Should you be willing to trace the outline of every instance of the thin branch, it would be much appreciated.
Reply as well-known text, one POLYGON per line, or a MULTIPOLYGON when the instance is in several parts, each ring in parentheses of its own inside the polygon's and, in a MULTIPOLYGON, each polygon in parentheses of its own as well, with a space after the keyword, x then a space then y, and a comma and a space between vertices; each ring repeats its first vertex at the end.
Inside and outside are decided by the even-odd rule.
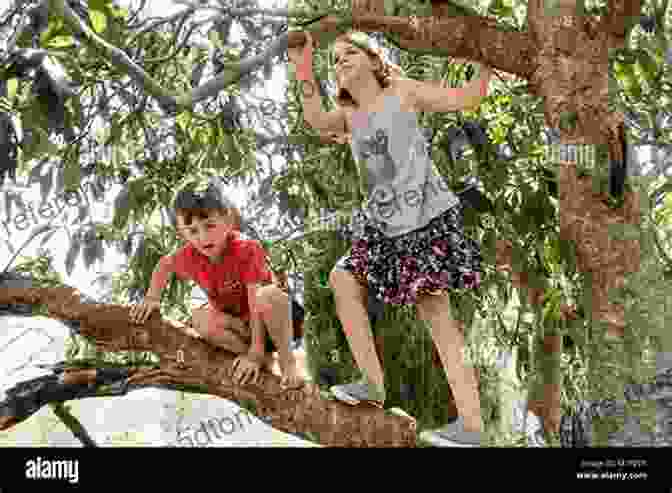
POLYGON ((51 403, 50 406, 55 415, 68 427, 75 437, 79 439, 82 444, 86 447, 97 447, 96 443, 87 432, 85 428, 81 423, 61 401, 57 403, 51 403))
POLYGON ((141 0, 141 4, 140 5, 129 19, 128 18, 127 24, 128 28, 132 30, 135 29, 144 23, 146 21, 142 21, 136 25, 137 24, 134 24, 135 19, 137 18, 144 9, 147 2, 147 0, 141 0))
POLYGON ((608 14, 601 20, 600 24, 596 29, 618 37, 624 38, 631 27, 634 19, 639 19, 641 14, 642 0, 608 0, 608 14))
POLYGON ((181 25, 176 31, 173 44, 174 46, 173 50, 169 54, 162 57, 148 58, 143 61, 146 63, 164 63, 170 61, 176 57, 185 46, 189 43, 191 34, 199 27, 199 24, 195 24, 190 27, 181 43, 177 43, 177 38, 182 27, 181 25))
POLYGON ((151 95, 155 97, 164 111, 174 114, 185 107, 189 107, 198 102, 213 96, 250 73, 266 64, 268 60, 286 51, 288 35, 286 32, 275 40, 267 50, 261 54, 236 63, 226 63, 222 65, 224 69, 220 75, 189 92, 181 94, 176 97, 172 92, 165 89, 141 67, 137 64, 124 52, 98 36, 87 26, 64 0, 50 0, 53 10, 60 14, 71 28, 84 36, 88 43, 103 52, 112 63, 125 70, 134 81, 146 89, 151 95))
POLYGON ((181 18, 182 16, 181 23, 182 25, 195 10, 191 8, 184 11, 179 12, 173 15, 166 18, 162 18, 153 23, 146 27, 134 33, 133 35, 127 43, 129 46, 132 45, 135 40, 144 34, 151 31, 155 31, 158 27, 164 24, 172 23, 181 18))

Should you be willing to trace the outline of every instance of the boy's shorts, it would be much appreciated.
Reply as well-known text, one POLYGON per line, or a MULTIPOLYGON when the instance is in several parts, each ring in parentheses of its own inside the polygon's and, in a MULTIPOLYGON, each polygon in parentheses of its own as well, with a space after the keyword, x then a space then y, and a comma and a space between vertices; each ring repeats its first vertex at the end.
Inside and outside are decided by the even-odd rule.
MULTIPOLYGON (((293 330, 293 335, 292 342, 295 348, 301 343, 303 336, 304 309, 296 300, 292 299, 291 311, 293 330)), ((207 295, 199 286, 195 286, 192 290, 192 299, 191 308, 206 308, 209 304, 207 295)), ((266 353, 273 353, 277 351, 275 344, 267 331, 265 338, 265 349, 266 353)))

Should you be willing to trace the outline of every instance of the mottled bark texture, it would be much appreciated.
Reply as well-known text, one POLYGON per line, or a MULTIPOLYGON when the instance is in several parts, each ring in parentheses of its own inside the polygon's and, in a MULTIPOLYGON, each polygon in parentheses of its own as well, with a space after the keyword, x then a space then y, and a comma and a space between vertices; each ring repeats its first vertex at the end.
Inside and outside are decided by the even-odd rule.
POLYGON ((274 428, 291 433, 312 433, 321 445, 352 447, 415 447, 416 423, 412 418, 373 408, 355 408, 321 397, 317 386, 308 383, 300 390, 283 390, 276 375, 264 372, 256 384, 238 386, 231 381, 229 373, 235 355, 188 336, 176 326, 161 319, 156 311, 144 325, 134 325, 130 320, 128 307, 115 305, 83 303, 77 290, 65 286, 57 288, 0 288, 0 304, 45 304, 50 317, 79 322, 79 333, 94 340, 97 347, 105 351, 151 351, 161 359, 158 368, 139 367, 123 368, 71 369, 61 368, 58 375, 40 378, 10 389, 4 402, 0 402, 0 430, 7 429, 27 418, 48 402, 58 402, 95 395, 100 385, 111 385, 123 395, 130 389, 140 386, 174 386, 193 385, 207 388, 207 392, 239 403, 252 402, 258 414, 265 417, 274 428))

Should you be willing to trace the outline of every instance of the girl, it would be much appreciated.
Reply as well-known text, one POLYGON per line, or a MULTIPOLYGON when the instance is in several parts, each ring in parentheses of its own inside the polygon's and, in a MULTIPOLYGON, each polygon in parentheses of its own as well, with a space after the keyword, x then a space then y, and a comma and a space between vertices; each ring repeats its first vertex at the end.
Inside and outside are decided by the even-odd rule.
POLYGON ((192 320, 197 333, 211 343, 241 355, 234 362, 232 368, 234 380, 241 384, 256 381, 262 363, 270 370, 274 363, 273 352, 277 347, 283 387, 295 388, 301 385, 297 364, 291 345, 295 327, 290 318, 289 297, 273 281, 272 273, 267 269, 265 252, 258 242, 239 238, 240 213, 223 195, 217 179, 212 179, 204 192, 199 193, 193 184, 188 185, 177 194, 174 205, 176 226, 186 245, 173 255, 163 256, 153 274, 150 287, 142 303, 131 308, 131 317, 134 322, 143 323, 160 304, 160 294, 172 272, 184 280, 193 280, 207 295, 209 304, 193 310, 192 320))
POLYGON ((440 84, 401 78, 401 70, 383 59, 382 53, 365 33, 349 32, 336 38, 333 50, 337 90, 336 111, 324 112, 312 71, 312 38, 308 32, 303 54, 297 49, 290 49, 289 57, 302 84, 304 120, 319 132, 345 136, 359 165, 366 204, 353 218, 353 244, 347 255, 338 261, 330 276, 330 283, 335 295, 336 309, 355 359, 365 376, 364 382, 333 386, 331 390, 336 398, 350 404, 368 403, 382 407, 385 399, 384 378, 372 337, 367 311, 367 296, 372 295, 387 303, 416 305, 418 316, 428 323, 459 410, 459 419, 441 429, 422 433, 420 439, 439 446, 480 446, 482 425, 480 403, 474 369, 466 366, 463 360, 464 338, 458 321, 452 320, 448 295, 450 289, 475 287, 479 284, 481 256, 479 246, 463 234, 462 207, 457 197, 434 170, 426 149, 426 141, 418 126, 416 112, 445 112, 475 109, 486 93, 491 72, 483 69, 481 78, 459 89, 443 88, 440 84))

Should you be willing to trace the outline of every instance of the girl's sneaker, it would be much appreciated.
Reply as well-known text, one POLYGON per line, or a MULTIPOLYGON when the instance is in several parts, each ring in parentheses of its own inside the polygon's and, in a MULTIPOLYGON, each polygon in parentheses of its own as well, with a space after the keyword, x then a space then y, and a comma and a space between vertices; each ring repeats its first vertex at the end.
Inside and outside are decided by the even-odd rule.
POLYGON ((348 384, 332 386, 329 391, 340 401, 355 406, 362 403, 372 405, 376 407, 383 408, 385 399, 385 392, 377 391, 373 386, 363 382, 357 382, 348 384))
POLYGON ((424 431, 419 435, 419 439, 432 445, 438 447, 482 447, 482 432, 473 432, 465 430, 462 418, 460 416, 456 421, 436 430, 430 430, 424 431))

